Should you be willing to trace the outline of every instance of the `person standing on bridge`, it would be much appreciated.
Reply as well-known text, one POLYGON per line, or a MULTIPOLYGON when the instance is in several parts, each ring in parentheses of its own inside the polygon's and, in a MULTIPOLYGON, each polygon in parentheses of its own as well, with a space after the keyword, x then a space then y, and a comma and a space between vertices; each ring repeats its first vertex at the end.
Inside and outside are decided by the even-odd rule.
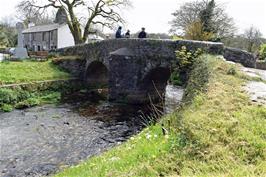
POLYGON ((117 31, 116 32, 116 36, 115 34, 116 39, 122 38, 122 27, 120 25, 117 31))
POLYGON ((138 36, 138 38, 143 39, 143 38, 147 38, 147 32, 146 34, 145 29, 144 26, 138 36))
POLYGON ((126 30, 128 31, 125 33, 125 38, 130 38, 130 30, 126 30))

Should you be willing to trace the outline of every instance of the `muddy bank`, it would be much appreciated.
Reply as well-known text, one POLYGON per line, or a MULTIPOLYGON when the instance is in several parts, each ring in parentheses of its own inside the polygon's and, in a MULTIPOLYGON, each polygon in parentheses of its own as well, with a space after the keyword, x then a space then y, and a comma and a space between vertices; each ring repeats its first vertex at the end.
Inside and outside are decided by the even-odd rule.
MULTIPOLYGON (((100 101, 96 103, 74 103, 57 106, 48 105, 24 110, 18 110, 8 113, 0 113, 0 176, 7 177, 22 177, 26 176, 31 177, 45 176, 53 174, 57 171, 67 166, 74 165, 92 156, 100 153, 125 141, 133 135, 138 133, 144 126, 140 115, 143 115, 143 107, 139 107, 127 105, 115 104, 111 104, 105 101, 100 101)), ((175 104, 178 104, 183 95, 175 93, 184 91, 180 88, 176 89, 172 88, 168 90, 166 95, 171 96, 171 100, 176 99, 175 104)))

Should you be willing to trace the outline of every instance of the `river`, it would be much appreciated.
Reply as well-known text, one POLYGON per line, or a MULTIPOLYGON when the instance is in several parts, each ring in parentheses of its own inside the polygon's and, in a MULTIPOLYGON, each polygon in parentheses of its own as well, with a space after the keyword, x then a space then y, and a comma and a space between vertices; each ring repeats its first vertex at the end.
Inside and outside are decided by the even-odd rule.
MULTIPOLYGON (((141 107, 117 104, 113 104, 103 101, 98 104, 89 104, 85 105, 77 103, 74 104, 48 105, 22 110, 15 110, 9 113, 0 113, 0 176, 7 177, 25 177, 23 176, 33 177, 51 175, 63 167, 74 165, 94 155, 96 155, 125 141, 132 136, 140 132, 143 127, 143 119, 139 119, 142 114, 141 107)), ((166 89, 166 110, 169 114, 180 102, 183 94, 183 89, 170 86, 166 89)))

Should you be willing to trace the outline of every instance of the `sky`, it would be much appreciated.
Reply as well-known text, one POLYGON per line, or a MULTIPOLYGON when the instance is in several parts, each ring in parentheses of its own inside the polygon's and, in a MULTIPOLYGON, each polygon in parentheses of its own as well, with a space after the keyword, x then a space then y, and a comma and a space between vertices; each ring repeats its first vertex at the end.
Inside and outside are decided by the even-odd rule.
MULTIPOLYGON (((172 13, 177 9, 184 3, 191 0, 131 0, 133 6, 130 8, 124 9, 123 16, 127 22, 127 24, 123 26, 125 30, 130 29, 132 33, 139 31, 141 27, 145 27, 148 33, 167 33, 170 28, 169 22, 172 18, 171 12, 172 13)), ((253 25, 261 31, 264 37, 266 37, 266 0, 216 0, 217 3, 221 4, 225 7, 226 11, 230 17, 233 17, 235 23, 239 34, 244 32, 243 31, 247 28, 253 25)), ((15 16, 15 5, 21 0, 0 0, 1 4, 0 9, 0 19, 7 16, 15 16)))

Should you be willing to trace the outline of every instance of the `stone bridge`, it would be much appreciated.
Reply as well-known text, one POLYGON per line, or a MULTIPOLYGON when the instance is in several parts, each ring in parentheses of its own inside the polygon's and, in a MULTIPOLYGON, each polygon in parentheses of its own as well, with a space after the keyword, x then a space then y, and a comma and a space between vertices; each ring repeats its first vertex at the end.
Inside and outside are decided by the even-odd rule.
POLYGON ((233 49, 225 49, 222 43, 205 42, 182 40, 175 41, 171 40, 155 40, 147 39, 143 40, 137 39, 113 39, 66 48, 57 50, 63 55, 72 56, 80 56, 81 60, 66 60, 63 62, 59 63, 60 66, 66 68, 74 75, 79 77, 84 80, 87 85, 106 85, 109 89, 109 101, 133 103, 134 104, 149 102, 151 100, 157 100, 164 94, 167 83, 171 73, 171 66, 176 59, 175 55, 175 51, 183 46, 186 46, 188 50, 196 50, 200 48, 211 54, 223 55, 225 53, 228 59, 242 62, 245 65, 253 66, 253 56, 251 57, 248 53, 236 51, 233 49))

